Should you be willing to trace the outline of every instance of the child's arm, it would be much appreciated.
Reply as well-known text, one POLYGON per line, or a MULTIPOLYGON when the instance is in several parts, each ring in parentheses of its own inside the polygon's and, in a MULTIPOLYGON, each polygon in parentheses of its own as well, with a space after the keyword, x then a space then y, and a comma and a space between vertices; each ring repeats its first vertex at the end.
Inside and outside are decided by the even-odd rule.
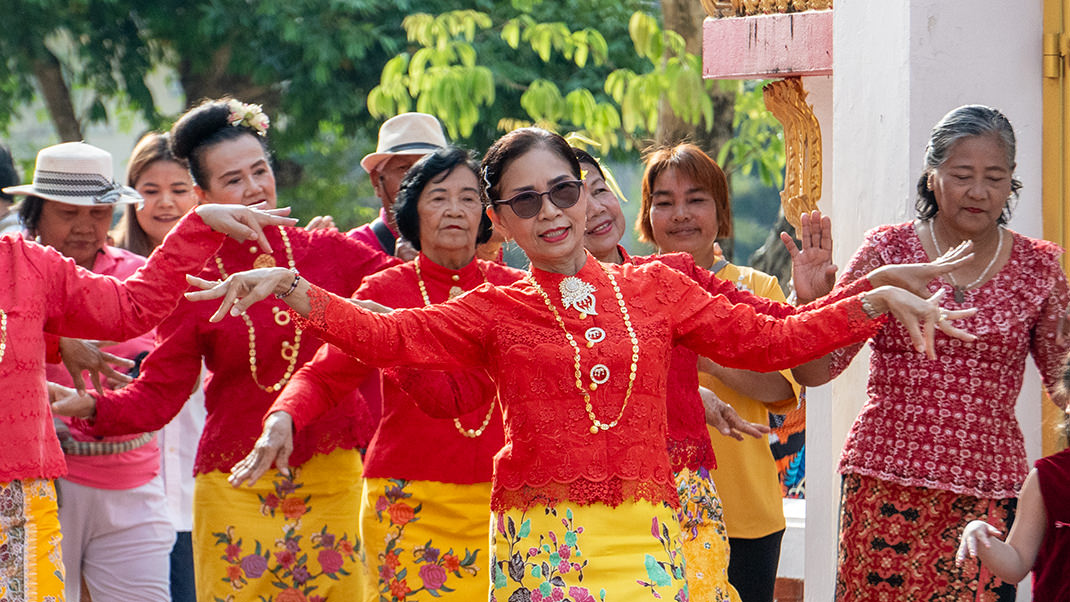
POLYGON ((1015 519, 1006 542, 999 540, 1000 531, 981 520, 971 521, 964 530, 956 559, 960 566, 967 556, 976 557, 996 576, 1008 583, 1018 583, 1031 571, 1044 535, 1047 519, 1035 468, 1029 474, 1020 493, 1015 519))

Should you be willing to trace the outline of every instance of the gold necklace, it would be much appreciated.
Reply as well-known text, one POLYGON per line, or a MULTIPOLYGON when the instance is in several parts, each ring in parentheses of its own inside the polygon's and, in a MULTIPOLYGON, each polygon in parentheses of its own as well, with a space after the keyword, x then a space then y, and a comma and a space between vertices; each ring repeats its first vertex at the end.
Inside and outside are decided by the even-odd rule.
POLYGON ((6 352, 7 336, 7 314, 4 310, 0 309, 0 361, 3 361, 3 358, 6 352))
MULTIPOLYGON (((560 315, 547 294, 538 283, 533 274, 529 274, 528 279, 542 297, 547 307, 551 312, 574 352, 574 366, 575 386, 584 399, 586 412, 592 424, 589 430, 593 434, 610 429, 618 425, 629 402, 636 376, 639 349, 637 337, 631 323, 629 314, 620 289, 614 277, 604 265, 600 264, 605 272, 613 288, 632 346, 632 356, 627 388, 622 406, 616 418, 608 423, 601 422, 594 414, 590 395, 582 380, 580 349, 574 337, 567 329, 560 315)), ((599 363, 591 369, 591 378, 590 391, 595 391, 599 385, 608 381, 609 371, 605 365, 599 363)), ((593 329, 589 329, 586 336, 588 349, 596 342, 600 342, 604 337, 604 330, 599 338, 591 334, 593 329)), ((585 318, 587 313, 577 308, 581 314, 581 319, 585 318)))
MULTIPOLYGON (((258 370, 256 360, 256 338, 254 324, 246 312, 240 315, 247 325, 249 344, 249 363, 251 375, 255 384, 265 391, 271 393, 280 391, 288 382, 295 370, 300 348, 302 332, 300 327, 294 326, 295 333, 293 343, 284 340, 281 345, 280 356, 289 363, 283 377, 273 385, 262 385, 258 379, 258 370)), ((280 227, 279 231, 284 244, 289 269, 295 269, 292 247, 285 229, 280 227)), ((271 307, 276 324, 284 327, 290 324, 291 320, 289 313, 277 307, 271 307)), ((228 277, 220 257, 216 256, 216 263, 223 279, 228 277)), ((267 261, 263 259, 267 254, 262 254, 255 259, 254 264, 268 265, 267 261)), ((274 258, 267 256, 270 261, 270 265, 274 265, 274 258)))
MULTIPOLYGON (((453 423, 457 431, 463 436, 469 438, 477 438, 481 436, 491 421, 495 405, 493 400, 489 406, 488 411, 481 425, 476 429, 469 429, 464 427, 458 418, 453 418, 453 423)), ((417 276, 419 289, 426 307, 432 305, 422 276, 420 264, 420 256, 418 255, 414 261, 415 272, 417 276)), ((450 288, 449 298, 451 299, 458 295, 453 294, 454 289, 461 290, 456 285, 450 288)), ((459 276, 455 274, 451 277, 456 281, 459 281, 459 276)), ((483 273, 484 282, 487 282, 486 274, 483 273)))

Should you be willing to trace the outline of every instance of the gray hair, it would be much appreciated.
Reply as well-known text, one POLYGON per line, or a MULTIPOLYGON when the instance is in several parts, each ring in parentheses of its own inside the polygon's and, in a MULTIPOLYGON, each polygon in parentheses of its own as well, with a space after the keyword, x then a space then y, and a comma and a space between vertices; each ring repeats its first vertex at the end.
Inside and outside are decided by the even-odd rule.
MULTIPOLYGON (((916 206, 917 217, 921 219, 930 219, 936 215, 939 209, 933 191, 928 188, 928 179, 932 171, 944 163, 955 144, 965 138, 972 137, 991 136, 1000 141, 1004 149, 1008 169, 1013 172, 1015 166, 1016 142, 1014 131, 1009 121, 999 110, 983 105, 964 105, 950 111, 933 127, 926 149, 923 173, 918 180, 916 206)), ((1012 208, 1009 198, 998 221, 1001 225, 1007 223, 1011 217, 1012 208)), ((1017 201, 1022 182, 1011 175, 1011 196, 1017 201)))

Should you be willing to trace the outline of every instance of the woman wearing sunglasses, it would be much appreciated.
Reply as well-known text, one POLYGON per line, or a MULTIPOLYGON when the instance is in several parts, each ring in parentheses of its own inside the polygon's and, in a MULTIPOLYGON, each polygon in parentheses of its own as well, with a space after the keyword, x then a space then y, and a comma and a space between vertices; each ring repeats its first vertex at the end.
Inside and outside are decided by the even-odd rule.
MULTIPOLYGON (((537 128, 524 128, 505 135, 490 148, 481 166, 482 191, 492 223, 505 226, 532 262, 529 278, 507 286, 483 286, 444 304, 379 314, 323 291, 288 270, 264 269, 235 274, 222 283, 193 280, 205 290, 190 294, 191 299, 224 299, 212 320, 238 314, 270 293, 281 294, 306 325, 357 358, 378 366, 415 365, 431 369, 484 368, 496 383, 503 409, 506 444, 496 456, 492 488, 491 599, 639 600, 654 595, 670 601, 689 598, 675 510, 679 503, 666 450, 665 375, 673 345, 681 344, 727 365, 773 370, 813 359, 847 343, 865 339, 885 321, 879 315, 891 311, 914 333, 918 350, 930 350, 935 325, 956 332, 946 321, 968 313, 940 313, 934 302, 893 287, 882 287, 782 321, 708 294, 694 282, 663 264, 613 266, 600 263, 583 249, 587 200, 576 159, 564 138, 537 128)), ((420 403, 435 414, 467 412, 451 400, 425 399, 420 403)))

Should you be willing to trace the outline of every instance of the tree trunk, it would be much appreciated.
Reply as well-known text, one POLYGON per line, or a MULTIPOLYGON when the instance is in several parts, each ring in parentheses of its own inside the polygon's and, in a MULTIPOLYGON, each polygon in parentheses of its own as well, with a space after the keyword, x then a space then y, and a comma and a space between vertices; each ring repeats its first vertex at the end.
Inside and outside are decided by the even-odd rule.
MULTIPOLYGON (((712 93, 714 122, 708 131, 701 126, 692 126, 677 118, 667 101, 662 100, 659 111, 656 139, 657 146, 673 145, 685 141, 698 145, 711 157, 716 157, 722 145, 734 135, 733 125, 735 94, 716 87, 712 93)), ((690 53, 702 56, 702 26, 706 13, 701 3, 696 0, 662 0, 661 4, 663 16, 664 29, 675 31, 684 38, 686 50, 690 53)), ((734 256, 733 238, 727 237, 718 241, 726 257, 731 261, 734 256)))
POLYGON ((84 140, 79 121, 75 113, 69 89, 64 79, 60 62, 42 43, 37 50, 36 57, 33 64, 34 74, 42 93, 51 119, 61 140, 66 142, 84 140))

